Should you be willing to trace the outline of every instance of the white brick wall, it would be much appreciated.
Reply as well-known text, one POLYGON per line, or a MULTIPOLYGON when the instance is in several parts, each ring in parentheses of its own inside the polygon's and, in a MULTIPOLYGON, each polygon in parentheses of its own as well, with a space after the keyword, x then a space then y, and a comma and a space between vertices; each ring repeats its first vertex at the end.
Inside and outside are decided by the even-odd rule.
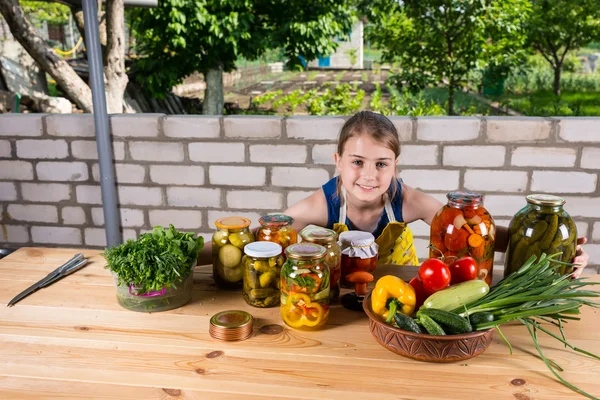
POLYGON ((596 241, 600 241, 600 222, 595 222, 593 226, 592 235, 592 240, 596 241))
POLYGON ((21 191, 23 199, 27 201, 38 202, 44 202, 46 203, 51 202, 55 203, 71 199, 71 189, 70 185, 61 183, 45 183, 41 184, 37 183, 21 183, 21 191))
POLYGON ((41 136, 43 133, 42 121, 43 115, 39 114, 4 114, 2 117, 2 123, 0 123, 0 136, 41 136))
POLYGON ((485 197, 484 204, 485 207, 494 218, 502 216, 506 217, 510 220, 519 210, 526 206, 527 203, 524 195, 506 195, 490 194, 485 197))
POLYGON ((596 190, 598 177, 596 173, 575 172, 545 171, 534 171, 532 177, 531 190, 550 193, 590 193, 596 190))
MULTIPOLYGON (((119 211, 120 219, 120 223, 122 227, 140 227, 144 226, 144 213, 142 210, 126 208, 120 208, 119 211)), ((103 208, 92 208, 92 220, 95 226, 104 226, 105 221, 104 216, 103 208)))
POLYGON ((504 142, 508 143, 542 141, 548 139, 550 135, 551 126, 549 121, 541 118, 527 118, 487 117, 487 136, 490 142, 504 142))
MULTIPOLYGON (((115 174, 117 183, 143 183, 145 179, 145 167, 141 165, 129 164, 114 164, 115 174)), ((100 182, 100 177, 99 164, 93 164, 92 170, 93 181, 100 182)))
POLYGON ((477 118, 465 117, 423 117, 418 119, 417 124, 417 140, 441 142, 450 142, 471 140, 476 139, 479 135, 480 125, 481 121, 477 118))
POLYGON ((287 208, 288 208, 311 195, 314 191, 289 191, 287 195, 287 208))
POLYGON ((56 206, 44 205, 29 205, 9 204, 7 210, 12 220, 17 221, 45 222, 52 223, 58 223, 58 212, 56 206))
POLYGON ((163 128, 164 132, 167 137, 184 138, 218 138, 220 134, 220 127, 219 118, 206 116, 167 116, 163 121, 163 128))
POLYGON ((243 143, 215 143, 204 142, 200 143, 193 143, 189 144, 189 154, 190 160, 200 162, 216 162, 220 163, 231 162, 244 162, 245 158, 245 147, 243 143))
POLYGON ((11 145, 9 141, 7 140, 0 140, 0 158, 7 158, 11 157, 11 145))
POLYGON ((225 137, 254 139, 275 138, 281 137, 282 117, 274 117, 251 116, 247 117, 229 117, 224 120, 225 137))
POLYGON ((44 181, 86 181, 89 177, 87 164, 83 162, 38 162, 36 168, 38 179, 44 181))
POLYGON ((68 143, 64 140, 17 140, 16 143, 17 157, 23 159, 62 159, 68 157, 68 143))
POLYGON ((320 164, 333 165, 335 164, 333 156, 336 151, 337 153, 337 145, 333 144, 327 144, 325 145, 317 144, 313 146, 312 153, 312 159, 315 164, 320 164))
POLYGON ((575 149, 570 148, 548 147, 531 147, 527 146, 518 148, 513 151, 511 160, 511 164, 517 166, 548 167, 574 167, 577 153, 575 149))
POLYGON ((565 209, 572 217, 579 217, 600 218, 600 212, 599 201, 598 197, 569 196, 561 196, 566 200, 565 209))
POLYGON ((584 148, 582 152, 581 163, 581 168, 592 169, 600 169, 600 148, 584 148))
POLYGON ((412 138, 412 133, 413 125, 411 117, 392 117, 390 118, 397 130, 401 143, 409 142, 412 138))
POLYGON ((204 185, 204 168, 200 166, 181 166, 159 165, 152 165, 150 168, 150 178, 153 182, 164 185, 204 185))
POLYGON ((504 165, 506 150, 504 146, 445 146, 443 150, 443 165, 452 166, 475 167, 499 167, 504 165))
POLYGON ((139 186, 122 186, 118 188, 118 200, 121 205, 153 206, 162 205, 162 195, 159 188, 151 188, 139 186))
POLYGON ((0 179, 21 181, 22 180, 33 180, 33 167, 30 162, 20 161, 10 161, 0 161, 0 179))
POLYGON ((158 136, 158 118, 162 116, 162 114, 137 114, 135 119, 131 118, 125 114, 120 115, 111 115, 110 120, 112 135, 118 137, 154 137, 158 136))
POLYGON ((85 210, 81 207, 68 206, 62 208, 61 213, 62 223, 65 225, 84 225, 86 222, 85 210))
POLYGON ((200 208, 201 207, 221 207, 220 200, 221 190, 219 189, 198 188, 178 187, 169 187, 167 190, 167 203, 172 206, 200 208))
POLYGON ((561 138, 568 142, 600 142, 600 138, 597 118, 565 117, 560 118, 560 138, 561 138))
MULTIPOLYGON (((86 228, 84 231, 85 241, 85 245, 90 246, 106 247, 106 233, 104 229, 96 228, 86 228)), ((124 229, 122 233, 124 241, 137 238, 137 234, 135 230, 131 229, 124 229)))
POLYGON ((263 167, 259 167, 214 166, 209 166, 209 179, 210 183, 215 185, 242 186, 261 186, 265 184, 266 180, 266 169, 263 167))
POLYGON ((402 169, 399 174, 406 184, 413 188, 424 190, 441 190, 448 191, 457 190, 459 187, 459 182, 460 172, 451 170, 440 170, 410 169, 402 169))
POLYGON ((181 162, 184 158, 183 144, 179 143, 153 142, 129 142, 129 148, 131 155, 134 160, 149 161, 181 162))
POLYGON ((401 145, 401 152, 398 165, 403 166, 415 166, 438 165, 438 155, 439 153, 437 145, 401 145))
POLYGON ((35 243, 46 244, 69 245, 81 245, 82 243, 81 231, 77 228, 63 227, 33 226, 31 229, 32 241, 35 243))
POLYGON ((269 191, 263 191, 253 190, 245 191, 228 191, 226 197, 227 207, 234 209, 270 209, 281 210, 283 207, 283 195, 280 193, 269 191))
POLYGON ((13 201, 17 200, 17 194, 16 187, 15 183, 9 182, 0 182, 0 201, 13 201))
MULTIPOLYGON (((79 159, 90 160, 98 160, 97 145, 96 141, 84 141, 79 140, 71 142, 71 152, 74 157, 79 159)), ((113 154, 113 158, 118 161, 123 160, 125 156, 125 146, 124 142, 112 142, 113 154)))
POLYGON ((272 170, 271 182, 273 186, 290 187, 317 188, 329 180, 329 174, 326 170, 319 168, 286 167, 285 167, 274 167, 272 170))
POLYGON ((527 186, 528 178, 527 172, 521 171, 508 171, 486 170, 466 170, 464 177, 464 185, 468 190, 491 192, 497 191, 500 192, 524 192, 527 186))
POLYGON ((175 210, 172 209, 168 210, 152 210, 149 212, 150 224, 152 226, 160 225, 167 228, 171 223, 178 229, 187 229, 196 230, 202 227, 202 212, 193 210, 175 210))
POLYGON ((81 185, 76 187, 76 198, 78 203, 85 204, 101 204, 101 190, 100 185, 96 186, 81 185))
POLYGON ((93 116, 92 114, 55 114, 46 116, 46 129, 48 134, 52 136, 83 137, 95 137, 95 130, 93 116))
POLYGON ((286 120, 286 127, 287 137, 293 139, 323 140, 332 141, 336 141, 340 131, 344 124, 345 119, 341 117, 291 117, 286 120))
POLYGON ((250 145, 249 149, 250 155, 250 161, 254 163, 281 164, 302 164, 306 163, 307 155, 307 148, 303 145, 250 145))
POLYGON ((4 225, 4 229, 6 230, 6 234, 0 234, 0 243, 18 243, 16 244, 27 243, 29 240, 29 235, 28 230, 26 226, 16 225, 4 225))

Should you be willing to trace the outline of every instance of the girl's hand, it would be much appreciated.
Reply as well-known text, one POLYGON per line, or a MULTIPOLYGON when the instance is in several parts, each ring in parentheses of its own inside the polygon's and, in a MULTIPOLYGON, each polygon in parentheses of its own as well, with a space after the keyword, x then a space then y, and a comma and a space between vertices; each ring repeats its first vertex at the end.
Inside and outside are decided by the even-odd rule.
POLYGON ((587 242, 587 237, 583 237, 577 239, 576 255, 572 263, 579 264, 574 267, 575 271, 573 275, 574 278, 578 278, 582 274, 583 270, 587 265, 589 260, 589 256, 581 246, 587 242))

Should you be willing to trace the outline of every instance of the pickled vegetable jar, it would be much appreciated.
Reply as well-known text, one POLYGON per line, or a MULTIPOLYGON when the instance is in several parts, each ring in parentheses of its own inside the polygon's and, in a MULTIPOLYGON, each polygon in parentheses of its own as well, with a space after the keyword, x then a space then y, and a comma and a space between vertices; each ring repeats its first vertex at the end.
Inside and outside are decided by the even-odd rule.
POLYGON ((249 231, 250 220, 246 218, 233 216, 219 219, 214 222, 218 229, 213 235, 212 241, 213 274, 215 282, 220 288, 227 289, 238 289, 242 287, 242 283, 244 272, 242 262, 243 250, 246 244, 254 242, 254 235, 249 231))
POLYGON ((447 194, 448 202, 434 217, 431 224, 430 245, 430 258, 443 256, 448 258, 447 262, 451 262, 464 256, 469 256, 475 259, 478 269, 478 279, 484 280, 491 286, 493 268, 496 226, 493 219, 483 205, 484 197, 478 193, 468 192, 451 192, 447 194))
POLYGON ((243 296, 246 302, 251 306, 264 308, 276 306, 280 304, 280 270, 283 264, 283 257, 281 254, 281 246, 275 243, 269 242, 253 242, 244 247, 245 256, 243 258, 244 273, 243 282, 243 296))
POLYGON ((281 270, 281 301, 280 310, 283 321, 289 326, 296 329, 309 330, 317 329, 326 323, 329 315, 330 271, 325 261, 327 250, 322 246, 310 243, 291 244, 285 251, 287 258, 281 270))
POLYGON ((341 286, 345 288, 355 288, 355 282, 350 282, 348 277, 355 272, 363 271, 371 274, 375 271, 378 255, 378 246, 375 242, 374 236, 370 232, 356 231, 347 231, 341 233, 339 239, 342 254, 341 259, 341 286))
POLYGON ((294 219, 289 216, 281 214, 272 214, 261 217, 259 221, 261 225, 257 233, 257 237, 258 241, 269 241, 282 245, 283 252, 290 245, 298 242, 298 236, 296 231, 292 226, 294 219))
MULTIPOLYGON (((540 194, 526 196, 527 205, 514 216, 509 226, 509 233, 504 276, 516 271, 533 255, 539 257, 542 253, 551 254, 560 252, 564 253, 557 259, 566 262, 571 262, 575 255, 577 232, 576 227, 570 216, 563 208, 565 200, 557 196, 540 194)), ((563 266, 561 272, 565 273, 573 271, 563 266)))
POLYGON ((336 301, 339 296, 340 292, 341 262, 341 250, 337 242, 337 233, 333 230, 315 226, 309 226, 302 230, 300 234, 303 241, 318 244, 326 248, 327 252, 325 256, 325 262, 330 269, 330 302, 336 301))

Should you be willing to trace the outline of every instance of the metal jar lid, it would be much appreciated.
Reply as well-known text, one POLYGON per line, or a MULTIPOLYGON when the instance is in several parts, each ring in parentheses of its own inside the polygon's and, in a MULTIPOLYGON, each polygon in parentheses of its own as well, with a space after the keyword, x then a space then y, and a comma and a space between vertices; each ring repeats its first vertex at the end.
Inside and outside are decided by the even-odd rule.
POLYGON ((321 243, 328 243, 336 241, 337 233, 333 230, 316 226, 307 227, 302 230, 300 234, 303 240, 303 241, 320 244, 321 243))
POLYGON ((322 258, 324 258, 327 252, 326 248, 320 245, 311 243, 300 243, 296 244, 292 244, 285 249, 285 253, 286 257, 293 259, 306 261, 311 260, 316 260, 322 258))
POLYGON ((289 216, 282 214, 269 214, 259 218, 259 222, 261 225, 275 228, 279 228, 285 226, 293 224, 294 220, 291 216, 289 216))
POLYGON ((214 339, 226 341, 236 341, 248 339, 252 335, 253 329, 253 317, 247 312, 239 310, 226 310, 218 313, 212 316, 210 320, 209 333, 214 339))
POLYGON ((249 226, 251 222, 249 219, 243 217, 235 216, 224 217, 219 219, 214 222, 216 226, 221 229, 240 229, 245 228, 249 226))
POLYGON ((564 205, 566 201, 562 198, 557 196, 546 194, 533 194, 526 197, 527 202, 533 204, 541 206, 560 206, 564 205))

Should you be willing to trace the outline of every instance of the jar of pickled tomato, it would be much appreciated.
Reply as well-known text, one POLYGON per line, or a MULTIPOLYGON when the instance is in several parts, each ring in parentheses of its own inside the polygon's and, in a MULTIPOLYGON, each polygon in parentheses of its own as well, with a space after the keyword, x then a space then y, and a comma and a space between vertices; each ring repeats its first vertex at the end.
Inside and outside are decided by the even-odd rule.
POLYGON ((329 266, 331 277, 330 302, 336 301, 339 296, 340 292, 341 260, 341 250, 337 242, 337 233, 333 230, 312 225, 305 228, 300 232, 303 242, 306 242, 318 244, 326 248, 327 252, 325 256, 325 263, 329 266))
POLYGON ((257 236, 257 241, 268 241, 276 243, 282 246, 283 252, 290 245, 298 242, 298 236, 296 231, 292 226, 294 219, 289 216, 281 214, 270 214, 260 218, 259 222, 262 226, 258 229, 257 236))
POLYGON ((341 233, 339 237, 339 244, 341 248, 341 286, 345 288, 355 288, 355 283, 349 281, 347 277, 354 272, 361 271, 367 272, 371 274, 375 271, 378 255, 378 246, 375 242, 374 236, 370 232, 356 231, 347 231, 341 233))

